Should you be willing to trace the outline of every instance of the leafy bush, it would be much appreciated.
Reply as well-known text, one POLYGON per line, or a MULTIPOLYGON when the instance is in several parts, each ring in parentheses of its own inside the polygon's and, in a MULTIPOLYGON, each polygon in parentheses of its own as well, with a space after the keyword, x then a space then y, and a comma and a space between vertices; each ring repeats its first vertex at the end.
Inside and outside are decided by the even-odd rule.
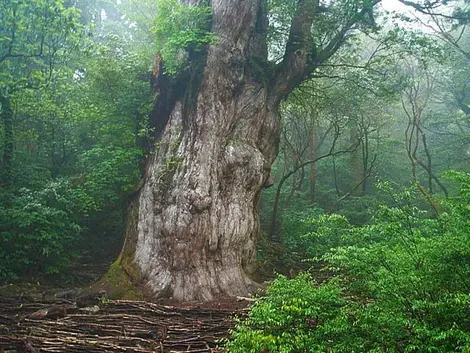
MULTIPOLYGON (((320 256, 331 249, 345 242, 348 235, 351 231, 351 226, 345 217, 337 214, 324 214, 322 209, 309 207, 302 210, 294 209, 283 213, 281 226, 282 230, 281 243, 282 251, 277 255, 271 252, 266 254, 266 256, 276 256, 277 266, 278 271, 284 267, 288 270, 293 269, 307 269, 306 265, 302 260, 316 258, 317 262, 320 256)), ((265 240, 261 238, 261 247, 258 251, 262 256, 270 244, 265 244, 265 240)))
POLYGON ((355 329, 360 330, 359 334, 367 338, 368 345, 377 351, 418 352, 455 352, 468 351, 470 347, 470 318, 469 314, 470 292, 470 234, 467 227, 461 229, 463 215, 458 212, 443 215, 438 219, 424 218, 419 210, 410 206, 399 209, 382 207, 374 224, 357 230, 363 236, 362 242, 357 245, 340 247, 323 257, 335 268, 347 272, 341 277, 346 284, 348 292, 359 298, 367 298, 368 303, 361 306, 360 310, 355 313, 355 329), (364 336, 368 331, 377 333, 364 336))
POLYGON ((331 282, 316 288, 314 282, 308 274, 302 274, 290 280, 283 276, 278 277, 267 290, 267 296, 258 300, 252 307, 248 318, 239 322, 233 333, 233 339, 227 343, 227 347, 231 353, 277 352, 283 353, 304 352, 323 352, 328 343, 324 340, 325 332, 341 311, 345 301, 339 297, 341 291, 337 284, 331 282))
POLYGON ((306 234, 315 231, 316 227, 313 220, 315 220, 323 214, 323 210, 318 208, 305 206, 303 209, 296 207, 290 210, 284 211, 281 216, 281 242, 285 249, 278 257, 278 259, 282 264, 290 269, 299 267, 301 260, 307 257, 309 246, 309 241, 303 236, 306 234))
POLYGON ((115 206, 115 203, 121 201, 126 198, 129 192, 133 190, 140 180, 141 175, 138 166, 143 154, 141 150, 137 148, 126 148, 111 146, 105 148, 96 147, 84 152, 80 157, 83 168, 84 179, 83 186, 94 199, 99 209, 103 208, 107 205, 115 206))
POLYGON ((198 52, 205 45, 213 41, 213 36, 209 30, 209 26, 211 15, 211 6, 200 6, 184 5, 178 0, 159 0, 158 5, 156 23, 154 30, 156 37, 157 49, 161 54, 164 61, 166 70, 170 75, 174 75, 189 63, 188 51, 198 52))
POLYGON ((143 152, 137 148, 126 148, 114 146, 100 147, 96 146, 83 153, 80 157, 82 168, 81 185, 92 198, 96 206, 95 212, 91 213, 83 222, 87 229, 84 239, 84 247, 91 251, 90 255, 98 259, 116 257, 120 247, 125 221, 127 204, 129 195, 135 191, 141 177, 139 163, 143 156, 143 152), (91 249, 89 243, 94 244, 91 249))
POLYGON ((5 191, 0 194, 0 265, 0 280, 12 280, 45 274, 56 274, 64 269, 76 255, 75 250, 83 244, 87 250, 100 249, 100 257, 114 255, 115 250, 119 245, 123 228, 126 199, 140 179, 138 163, 142 156, 142 151, 136 148, 110 147, 105 148, 95 147, 80 154, 83 175, 70 178, 71 182, 63 178, 55 181, 44 182, 33 189, 23 188, 17 191, 5 191))
POLYGON ((310 218, 305 221, 310 225, 311 231, 301 236, 300 238, 303 242, 303 246, 309 258, 318 258, 333 248, 346 243, 353 243, 357 240, 351 235, 353 229, 348 220, 344 216, 335 214, 327 214, 314 218, 310 218))
POLYGON ((7 195, 2 195, 5 199, 9 198, 9 201, 0 207, 0 280, 16 279, 22 276, 44 273, 50 274, 59 272, 69 261, 73 255, 73 247, 78 241, 83 230, 78 221, 80 216, 90 211, 93 206, 91 198, 80 188, 72 188, 69 183, 63 180, 49 183, 45 188, 38 191, 22 189, 17 196, 7 195))
POLYGON ((446 211, 436 218, 414 206, 414 195, 407 191, 394 196, 395 207, 382 206, 378 209, 371 225, 356 227, 349 226, 346 220, 339 216, 321 216, 314 222, 316 230, 304 236, 307 245, 312 244, 314 251, 326 251, 321 259, 329 264, 328 270, 337 274, 319 287, 306 274, 291 280, 280 278, 273 282, 267 293, 267 297, 256 301, 247 319, 239 323, 233 334, 233 340, 226 344, 231 352, 405 352, 410 353, 425 352, 470 352, 470 207, 470 175, 463 173, 451 173, 451 177, 461 182, 461 193, 445 204, 446 211))

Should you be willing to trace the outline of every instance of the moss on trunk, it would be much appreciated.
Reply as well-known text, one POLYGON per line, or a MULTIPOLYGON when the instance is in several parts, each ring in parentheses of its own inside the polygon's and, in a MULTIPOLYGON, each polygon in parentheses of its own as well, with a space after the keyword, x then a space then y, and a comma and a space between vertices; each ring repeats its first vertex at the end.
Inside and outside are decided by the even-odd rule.
POLYGON ((135 247, 137 239, 138 205, 137 198, 130 202, 128 210, 128 214, 126 230, 126 237, 122 251, 117 260, 112 264, 107 272, 96 286, 100 289, 106 290, 110 299, 116 299, 139 300, 145 299, 144 289, 141 285, 142 280, 137 269, 133 263, 135 254, 135 247))

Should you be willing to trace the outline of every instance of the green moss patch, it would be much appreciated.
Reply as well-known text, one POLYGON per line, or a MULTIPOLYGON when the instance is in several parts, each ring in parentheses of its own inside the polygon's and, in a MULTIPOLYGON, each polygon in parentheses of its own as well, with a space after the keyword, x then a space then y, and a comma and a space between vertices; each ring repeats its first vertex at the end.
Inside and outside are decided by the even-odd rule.
POLYGON ((131 266, 126 266, 124 265, 120 256, 111 266, 100 282, 95 285, 101 290, 106 290, 110 299, 139 300, 144 299, 143 294, 136 279, 138 279, 137 271, 133 270, 131 266))

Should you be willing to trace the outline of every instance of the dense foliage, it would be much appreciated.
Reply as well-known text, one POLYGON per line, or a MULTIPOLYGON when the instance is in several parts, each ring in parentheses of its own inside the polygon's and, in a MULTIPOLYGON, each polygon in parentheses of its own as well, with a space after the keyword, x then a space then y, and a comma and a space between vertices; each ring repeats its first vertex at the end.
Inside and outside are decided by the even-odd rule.
POLYGON ((1 123, 0 128, 2 152, 0 202, 0 281, 56 273, 62 270, 79 254, 100 252, 100 258, 114 256, 119 248, 128 196, 132 193, 140 179, 141 170, 139 166, 144 155, 144 138, 148 134, 147 123, 151 102, 147 60, 137 49, 118 37, 119 27, 107 28, 99 21, 94 7, 83 4, 83 11, 63 0, 39 0, 30 2, 18 1, 4 1, 0 3, 1 23, 0 73, 1 123))
POLYGON ((398 195, 391 194, 395 206, 390 207, 383 205, 378 208, 370 225, 354 227, 342 216, 321 216, 307 222, 314 224, 315 230, 302 236, 303 244, 315 258, 326 263, 324 271, 329 271, 331 277, 323 283, 316 283, 309 274, 302 274, 291 280, 281 275, 268 288, 266 295, 254 304, 248 318, 239 322, 228 345, 230 352, 421 352, 470 352, 470 322, 469 317, 470 291, 470 236, 469 232, 470 174, 451 173, 452 177, 461 181, 461 193, 444 204, 445 212, 436 218, 414 206, 414 196, 408 190, 398 195))
MULTIPOLYGON (((262 234, 257 255, 264 278, 280 273, 244 320, 240 320, 227 346, 231 352, 470 352, 470 137, 470 38, 465 30, 468 23, 468 1, 401 1, 417 11, 418 16, 387 12, 369 0, 322 1, 310 30, 315 49, 324 49, 361 6, 364 10, 334 56, 318 67, 282 104, 280 154, 272 169, 275 186, 263 192, 261 203, 262 234), (427 33, 421 32, 419 22, 425 23, 427 33)), ((0 283, 62 273, 73 260, 86 254, 101 260, 115 257, 121 245, 128 202, 138 189, 147 156, 152 156, 156 126, 151 126, 157 96, 150 86, 154 57, 163 59, 165 75, 185 83, 208 46, 222 39, 211 34, 211 8, 203 1, 200 6, 184 6, 180 0, 69 1, 65 0, 0 0, 0 283)), ((269 0, 268 42, 270 63, 260 63, 278 71, 298 1, 269 0)))
POLYGON ((190 62, 196 58, 195 55, 201 50, 203 46, 214 40, 210 30, 211 7, 207 6, 185 6, 178 0, 158 1, 157 14, 154 29, 155 37, 158 51, 162 56, 165 63, 165 69, 171 76, 186 70, 190 62))
POLYGON ((69 259, 74 255, 71 251, 77 244, 79 237, 83 232, 83 228, 80 224, 80 219, 86 211, 86 207, 89 197, 83 190, 72 188, 66 180, 56 180, 36 191, 22 188, 9 203, 4 203, 0 208, 1 237, 0 242, 0 278, 18 279, 20 275, 34 274, 34 272, 55 273, 68 263, 69 259))

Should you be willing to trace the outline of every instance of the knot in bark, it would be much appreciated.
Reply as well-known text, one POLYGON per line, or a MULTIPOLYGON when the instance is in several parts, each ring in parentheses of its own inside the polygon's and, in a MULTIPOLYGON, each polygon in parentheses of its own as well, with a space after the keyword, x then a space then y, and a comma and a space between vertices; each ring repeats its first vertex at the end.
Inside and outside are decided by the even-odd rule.
POLYGON ((197 212, 202 212, 206 210, 210 207, 212 203, 212 199, 211 197, 207 195, 205 196, 194 190, 193 190, 188 193, 188 199, 189 203, 193 206, 193 209, 197 212))

